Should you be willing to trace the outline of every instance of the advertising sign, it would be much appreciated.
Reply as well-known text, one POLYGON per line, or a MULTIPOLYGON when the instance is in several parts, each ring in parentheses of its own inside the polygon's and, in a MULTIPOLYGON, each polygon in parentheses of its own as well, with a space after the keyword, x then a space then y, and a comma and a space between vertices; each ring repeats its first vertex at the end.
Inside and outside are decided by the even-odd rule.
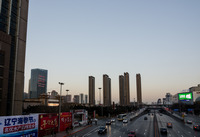
POLYGON ((0 137, 22 137, 20 136, 28 137, 32 136, 33 137, 37 137, 38 135, 38 114, 35 114, 31 115, 26 115, 10 116, 6 116, 0 117, 0 137))
POLYGON ((192 100, 193 98, 192 97, 192 93, 190 92, 186 93, 180 93, 178 94, 179 98, 179 100, 192 100))
POLYGON ((72 126, 72 113, 70 112, 63 112, 65 113, 61 113, 60 118, 60 131, 65 131, 67 127, 68 128, 71 128, 72 126))
POLYGON ((52 113, 54 114, 40 114, 39 117, 39 137, 43 137, 43 136, 58 132, 58 114, 56 113, 52 113))

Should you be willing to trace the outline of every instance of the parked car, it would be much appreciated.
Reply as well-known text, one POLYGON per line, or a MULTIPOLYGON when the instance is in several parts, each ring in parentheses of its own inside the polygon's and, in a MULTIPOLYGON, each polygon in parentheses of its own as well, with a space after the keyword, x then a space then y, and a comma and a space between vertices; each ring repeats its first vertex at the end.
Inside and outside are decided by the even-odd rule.
POLYGON ((161 134, 167 134, 167 128, 163 127, 161 127, 160 130, 161 134))
POLYGON ((132 131, 128 132, 128 137, 136 137, 136 135, 135 131, 132 131))
POLYGON ((144 120, 147 120, 147 117, 144 117, 144 120))
POLYGON ((104 126, 100 126, 99 131, 98 129, 98 134, 103 134, 107 132, 107 128, 104 126))

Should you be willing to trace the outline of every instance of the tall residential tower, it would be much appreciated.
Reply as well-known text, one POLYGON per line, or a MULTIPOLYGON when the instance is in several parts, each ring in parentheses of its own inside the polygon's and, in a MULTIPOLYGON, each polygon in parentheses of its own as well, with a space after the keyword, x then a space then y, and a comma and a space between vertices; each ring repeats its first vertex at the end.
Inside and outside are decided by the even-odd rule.
POLYGON ((120 99, 119 97, 120 101, 120 105, 121 105, 125 106, 130 105, 130 95, 129 80, 129 73, 127 72, 123 74, 125 75, 124 76, 122 75, 119 76, 119 93, 120 99))
POLYGON ((104 106, 111 106, 111 80, 108 75, 104 74, 103 77, 103 102, 104 106))
POLYGON ((24 91, 24 74, 25 58, 26 44, 27 28, 28 14, 28 10, 29 0, 0 0, 0 115, 18 115, 22 114, 23 95, 24 91))
POLYGON ((142 93, 141 89, 142 91, 141 86, 141 78, 140 74, 136 74, 136 78, 137 92, 137 102, 139 106, 142 102, 142 94, 141 91, 142 93))
POLYGON ((89 76, 89 104, 91 105, 95 105, 95 78, 93 76, 89 76))

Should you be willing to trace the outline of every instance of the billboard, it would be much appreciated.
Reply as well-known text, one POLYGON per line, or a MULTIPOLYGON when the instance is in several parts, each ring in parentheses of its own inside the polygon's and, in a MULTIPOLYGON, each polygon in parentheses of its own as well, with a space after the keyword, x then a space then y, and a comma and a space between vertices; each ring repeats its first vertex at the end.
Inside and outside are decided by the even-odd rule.
POLYGON ((57 133, 58 131, 58 115, 57 113, 54 113, 50 114, 40 114, 39 117, 39 137, 43 137, 43 136, 52 134, 53 133, 57 133))
POLYGON ((68 128, 71 128, 72 126, 72 113, 70 112, 63 112, 62 114, 61 112, 60 119, 60 131, 65 131, 67 127, 68 128))
POLYGON ((15 137, 28 136, 37 137, 38 135, 38 114, 34 114, 32 115, 26 115, 8 116, 4 116, 0 117, 0 137, 15 137))
POLYGON ((185 101, 189 100, 192 100, 193 99, 192 94, 191 92, 186 92, 188 93, 180 93, 178 94, 179 100, 187 100, 185 101))

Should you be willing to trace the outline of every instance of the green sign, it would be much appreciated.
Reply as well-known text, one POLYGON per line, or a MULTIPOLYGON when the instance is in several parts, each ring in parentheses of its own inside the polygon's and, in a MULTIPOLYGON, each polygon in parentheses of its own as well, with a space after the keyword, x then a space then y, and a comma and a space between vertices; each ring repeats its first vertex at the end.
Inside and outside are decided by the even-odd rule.
POLYGON ((192 93, 190 92, 186 93, 180 93, 179 96, 179 100, 192 100, 192 93))

